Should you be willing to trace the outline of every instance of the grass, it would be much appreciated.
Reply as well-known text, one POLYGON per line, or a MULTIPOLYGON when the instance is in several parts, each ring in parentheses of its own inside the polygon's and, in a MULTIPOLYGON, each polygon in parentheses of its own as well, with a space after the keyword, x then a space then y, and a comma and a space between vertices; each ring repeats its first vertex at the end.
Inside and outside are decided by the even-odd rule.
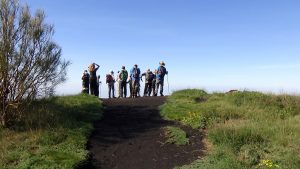
POLYGON ((88 151, 86 149, 87 140, 93 127, 92 126, 93 121, 100 118, 101 116, 102 109, 100 101, 95 97, 87 95, 78 95, 74 96, 56 97, 37 101, 31 104, 27 110, 22 120, 12 129, 0 129, 0 168, 6 169, 39 168, 37 169, 48 168, 73 168, 73 167, 86 159, 88 151))
POLYGON ((222 93, 215 93, 209 94, 202 90, 190 89, 175 92, 168 99, 167 103, 161 107, 161 113, 166 119, 177 120, 186 125, 190 125, 194 128, 206 130, 209 142, 213 145, 212 151, 207 156, 200 160, 194 162, 193 164, 181 167, 181 169, 192 169, 196 168, 203 169, 213 168, 218 169, 231 168, 241 169, 239 168, 251 169, 270 168, 293 169, 300 168, 300 96, 278 95, 266 94, 246 91, 226 94, 222 93))
POLYGON ((178 127, 168 126, 166 127, 165 128, 165 135, 167 138, 166 143, 169 143, 174 144, 178 146, 187 145, 189 142, 189 138, 188 140, 186 132, 178 127))

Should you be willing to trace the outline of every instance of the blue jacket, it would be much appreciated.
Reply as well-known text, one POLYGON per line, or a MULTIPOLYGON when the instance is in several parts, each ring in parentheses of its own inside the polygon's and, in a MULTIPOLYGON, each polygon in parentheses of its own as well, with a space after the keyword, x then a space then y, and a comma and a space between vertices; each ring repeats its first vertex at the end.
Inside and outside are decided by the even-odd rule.
POLYGON ((157 69, 156 79, 160 81, 163 80, 164 80, 164 77, 167 73, 168 75, 168 73, 165 67, 161 66, 160 65, 157 69))
POLYGON ((138 68, 132 68, 130 71, 130 76, 132 81, 138 81, 139 83, 140 79, 140 69, 138 68))

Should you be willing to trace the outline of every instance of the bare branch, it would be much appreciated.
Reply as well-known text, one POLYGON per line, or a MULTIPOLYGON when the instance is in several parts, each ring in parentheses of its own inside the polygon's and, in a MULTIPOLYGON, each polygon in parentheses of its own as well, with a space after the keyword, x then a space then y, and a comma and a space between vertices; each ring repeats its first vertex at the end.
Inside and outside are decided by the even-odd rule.
POLYGON ((1 0, 0 5, 0 87, 0 101, 1 105, 0 116, 0 125, 4 125, 9 121, 14 119, 20 111, 17 111, 18 107, 22 101, 29 101, 45 95, 40 94, 54 93, 54 88, 61 83, 65 81, 66 77, 66 70, 70 63, 69 61, 63 61, 61 58, 61 48, 56 43, 51 40, 54 33, 53 25, 45 23, 45 15, 43 11, 39 10, 33 15, 30 14, 29 6, 21 6, 17 0, 1 0))

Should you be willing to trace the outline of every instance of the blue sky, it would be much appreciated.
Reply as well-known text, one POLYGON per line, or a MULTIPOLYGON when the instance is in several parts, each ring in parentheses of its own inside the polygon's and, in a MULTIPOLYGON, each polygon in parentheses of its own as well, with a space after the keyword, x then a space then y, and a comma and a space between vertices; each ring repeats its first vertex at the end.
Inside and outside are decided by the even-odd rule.
MULTIPOLYGON (((170 91, 185 88, 203 88, 209 91, 225 91, 231 89, 241 89, 258 90, 268 92, 279 92, 300 93, 300 1, 296 0, 182 0, 88 0, 53 0, 49 1, 33 0, 25 0, 32 10, 43 9, 47 16, 47 21, 55 26, 54 40, 63 48, 63 58, 71 60, 72 64, 69 68, 68 81, 57 89, 58 94, 69 94, 78 93, 81 89, 81 74, 90 62, 95 62, 102 65, 98 72, 103 78, 110 69, 117 71, 124 64, 129 70, 136 62, 143 71, 149 68, 153 70, 157 67, 160 60, 164 60, 169 73, 170 91)), ((102 96, 106 96, 106 86, 102 85, 102 96)))

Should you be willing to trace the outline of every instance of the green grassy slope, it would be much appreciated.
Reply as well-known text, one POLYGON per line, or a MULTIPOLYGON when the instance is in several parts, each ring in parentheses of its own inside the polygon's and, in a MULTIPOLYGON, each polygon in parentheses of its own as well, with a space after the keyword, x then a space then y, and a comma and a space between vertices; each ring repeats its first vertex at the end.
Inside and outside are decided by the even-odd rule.
POLYGON ((92 125, 93 121, 101 117, 102 109, 100 101, 95 97, 87 95, 78 95, 74 96, 58 97, 34 102, 26 112, 25 116, 14 129, 0 129, 0 168, 71 168, 86 158, 87 154, 86 145, 88 137, 92 129, 92 125))
POLYGON ((161 113, 166 119, 177 120, 184 124, 192 126, 194 128, 205 129, 208 134, 208 140, 213 146, 211 152, 203 159, 197 161, 190 165, 181 167, 183 169, 192 169, 197 168, 202 169, 211 168, 218 169, 265 168, 300 169, 300 96, 278 95, 264 94, 257 92, 242 92, 223 94, 225 93, 217 93, 209 94, 201 90, 183 90, 174 93, 168 100, 166 104, 161 107, 161 113))

